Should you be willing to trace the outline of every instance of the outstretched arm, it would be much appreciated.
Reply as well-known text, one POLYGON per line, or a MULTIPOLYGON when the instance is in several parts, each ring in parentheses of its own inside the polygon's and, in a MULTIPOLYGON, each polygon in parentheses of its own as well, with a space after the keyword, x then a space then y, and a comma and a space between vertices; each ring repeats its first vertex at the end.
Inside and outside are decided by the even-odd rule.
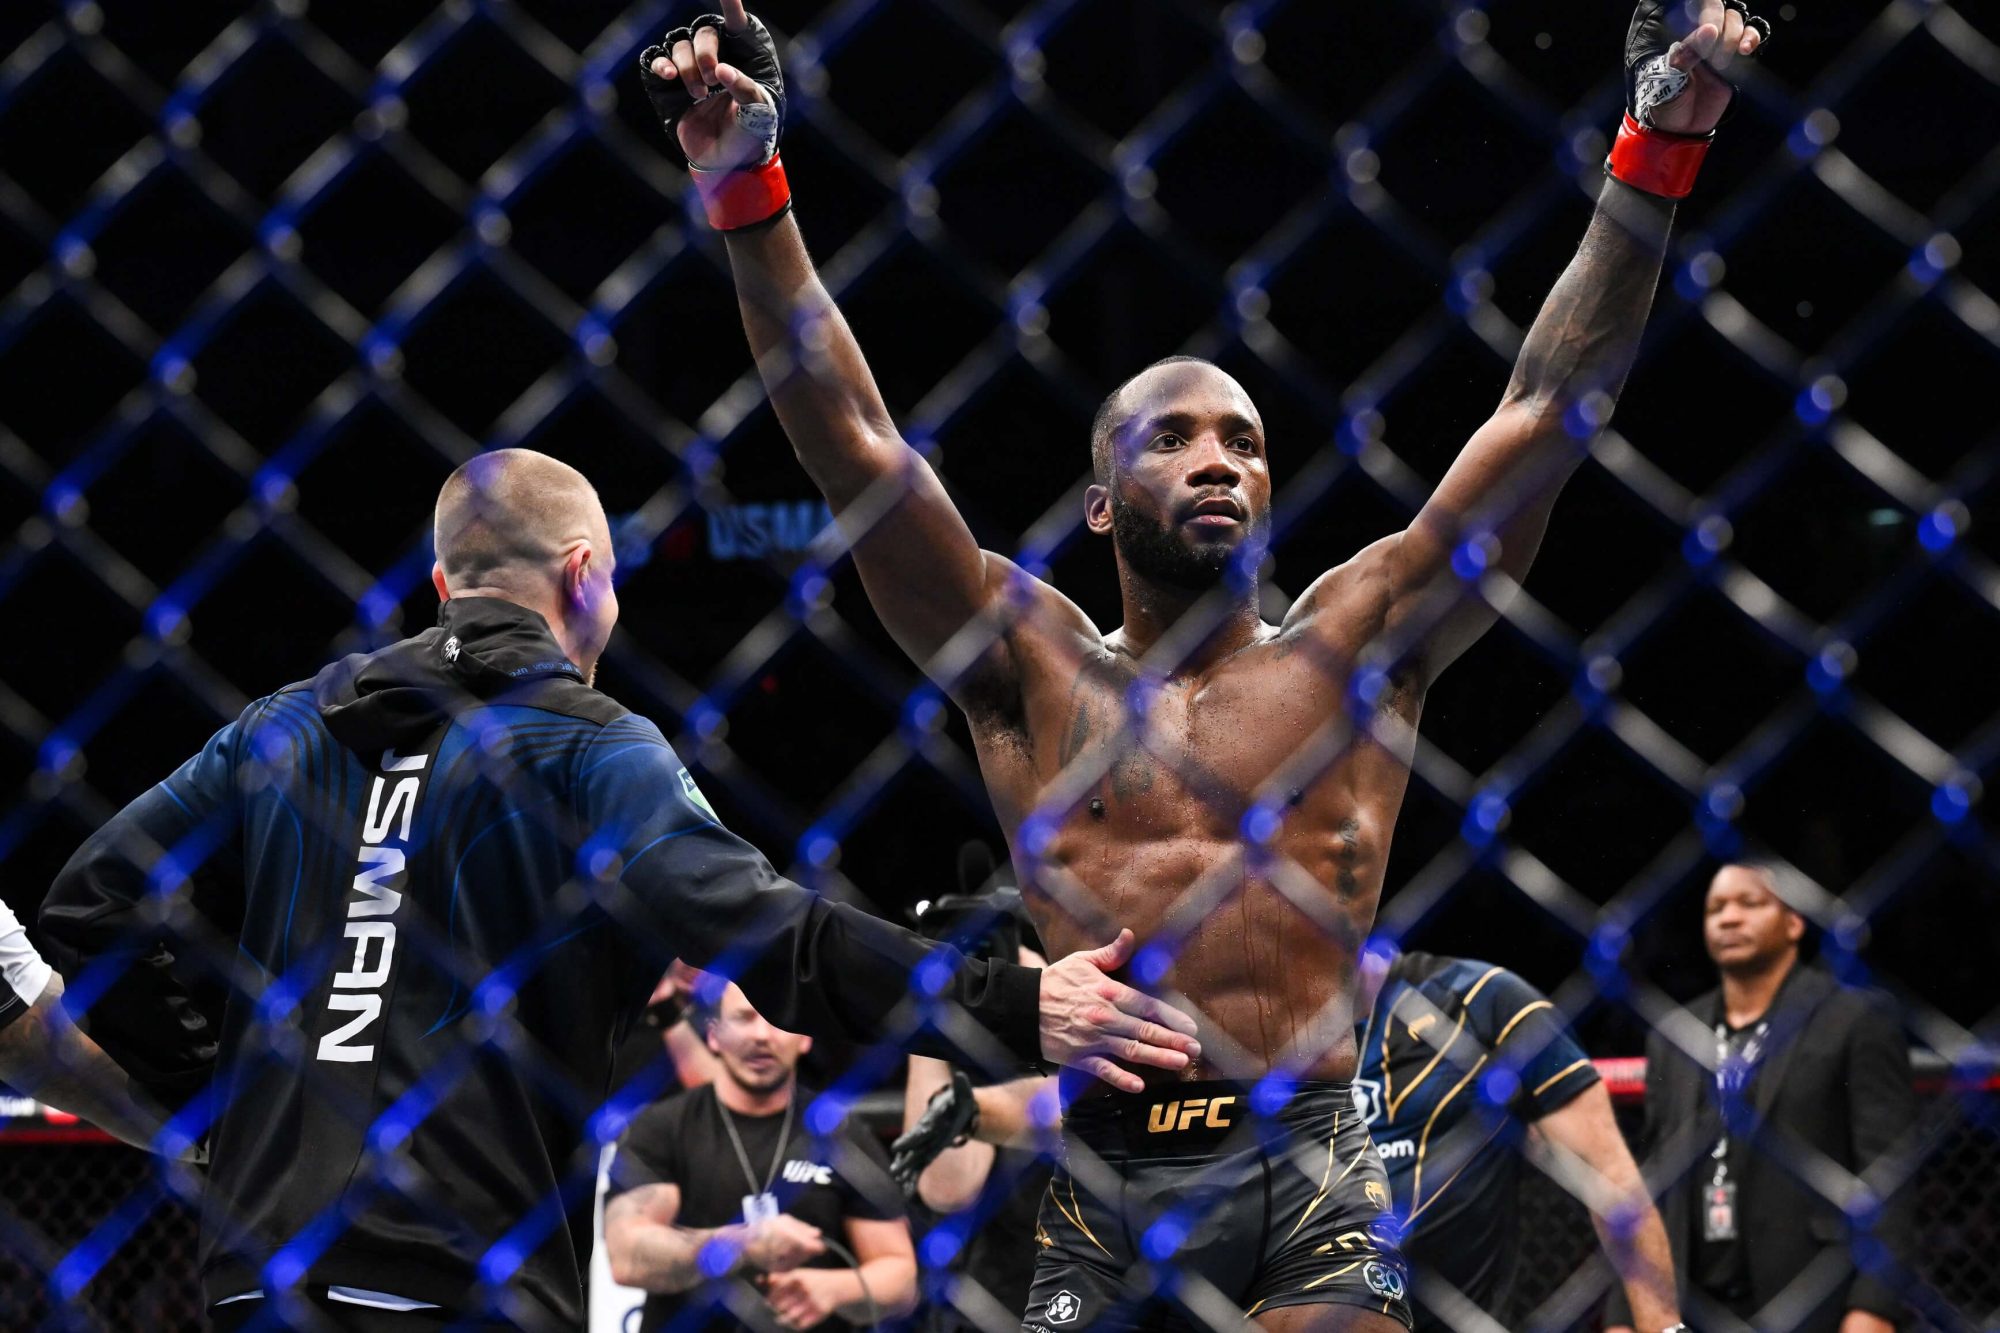
POLYGON ((98 1046, 71 1023, 59 1006, 64 987, 61 976, 51 972, 41 993, 15 1021, 0 1029, 0 1081, 50 1106, 78 1116, 133 1146, 155 1152, 154 1143, 166 1116, 98 1046))
MULTIPOLYGON (((1589 437, 1608 420, 1632 364, 1661 270, 1674 202, 1607 178, 1579 251, 1556 283, 1524 339, 1509 384, 1494 415, 1476 431, 1407 532, 1383 546, 1390 601, 1389 625, 1426 679, 1433 677, 1483 633, 1497 614, 1486 601, 1468 592, 1453 565, 1454 552, 1465 546, 1470 565, 1520 581, 1534 560, 1559 489, 1580 463, 1589 437)), ((1628 60, 1634 62, 1634 105, 1652 132, 1689 144, 1710 132, 1730 102, 1731 87, 1716 73, 1735 57, 1753 54, 1762 39, 1759 23, 1715 0, 1703 0, 1701 22, 1684 40, 1665 47, 1660 4, 1642 3, 1628 42, 1628 60), (1649 36, 1665 48, 1649 59, 1643 45, 1649 36)))
POLYGON ((994 960, 971 960, 846 903, 834 903, 782 878, 760 853, 719 824, 656 727, 635 716, 607 725, 587 755, 577 808, 584 828, 620 831, 619 879, 600 901, 641 957, 677 957, 736 981, 762 1013, 784 1029, 874 1043, 907 1031, 908 1049, 979 1066, 1010 1055, 1023 1064, 1044 1060, 1081 1068, 1125 1091, 1142 1091, 1140 1076, 1116 1062, 1178 1071, 1200 1056, 1194 1021, 1179 1010, 1113 979, 1137 947, 1129 929, 1104 948, 1074 953, 1040 971, 994 960), (942 1007, 922 1027, 910 978, 927 964, 944 966, 917 990, 942 1007))
MULTIPOLYGON (((1006 658, 997 621, 973 626, 950 652, 940 653, 997 601, 1014 569, 1007 561, 985 555, 929 464, 898 433, 854 335, 816 272, 793 216, 783 211, 767 220, 722 219, 748 340, 775 411, 801 462, 840 520, 873 603, 899 645, 957 698, 971 674, 988 679, 1006 658)), ((756 191, 755 217, 783 190, 775 153, 783 112, 783 82, 769 33, 735 0, 722 0, 722 25, 678 30, 642 58, 648 94, 673 128, 703 190, 713 193, 732 181, 756 191)))

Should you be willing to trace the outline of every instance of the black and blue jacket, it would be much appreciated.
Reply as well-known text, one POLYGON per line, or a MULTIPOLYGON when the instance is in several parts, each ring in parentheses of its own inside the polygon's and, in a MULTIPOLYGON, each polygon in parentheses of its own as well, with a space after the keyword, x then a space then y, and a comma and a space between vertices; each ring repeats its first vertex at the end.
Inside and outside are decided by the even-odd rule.
MULTIPOLYGON (((200 1253, 208 1299, 329 1284, 381 1290, 459 1310, 500 1309, 525 1327, 581 1325, 592 1166, 647 1090, 606 1100, 613 1046, 673 956, 736 978, 764 1015, 785 1028, 962 1055, 914 1012, 910 975, 937 947, 885 922, 784 881, 756 849, 723 828, 658 728, 589 687, 536 614, 501 600, 451 599, 436 628, 258 700, 172 775, 115 816, 77 851, 47 898, 39 922, 71 987, 66 1001, 113 1057, 180 1112, 171 1132, 210 1143, 200 1253)), ((1024 1065, 1037 1057, 1038 974, 946 956, 924 976, 1024 1065)))

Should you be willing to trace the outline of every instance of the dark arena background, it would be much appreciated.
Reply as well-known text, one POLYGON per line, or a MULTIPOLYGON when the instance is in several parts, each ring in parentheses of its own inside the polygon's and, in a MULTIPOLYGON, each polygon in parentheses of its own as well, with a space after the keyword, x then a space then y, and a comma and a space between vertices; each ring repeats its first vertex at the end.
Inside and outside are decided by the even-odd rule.
MULTIPOLYGON (((637 83, 635 53, 698 6, 589 0, 12 3, 0 12, 0 604, 0 891, 25 921, 84 836, 265 692, 432 623, 430 506, 446 473, 481 449, 521 444, 569 460, 595 480, 615 521, 623 615, 597 684, 659 724, 729 823, 800 881, 900 919, 912 903, 956 891, 967 843, 1005 859, 963 722, 888 640, 772 415, 747 353, 725 260, 637 83)), ((1378 928, 1414 947, 1503 961, 1555 998, 1594 1057, 1639 1056, 1651 1022, 1714 982, 1700 939, 1701 895, 1719 860, 1747 846, 1777 855, 1815 883, 1813 950, 1843 978, 1884 988, 1900 1007, 1924 1092, 1916 1305, 1929 1328, 2000 1327, 2000 1101, 1990 1089, 2000 998, 2000 846, 1982 793, 2000 754, 2000 146, 2000 10, 1980 3, 1784 3, 1678 226, 1642 353, 1614 419, 1561 499, 1523 599, 1430 693, 1378 928)), ((784 143, 802 228, 906 435, 928 453, 984 545, 1046 570, 1103 627, 1119 619, 1110 550, 1081 527, 1090 413, 1118 379, 1170 352, 1210 356, 1245 384, 1266 418, 1278 509, 1268 613, 1363 544, 1403 526, 1503 388, 1521 333, 1583 232, 1618 109, 1625 4, 1123 0, 768 0, 794 93, 784 143)), ((143 1156, 15 1103, 0 1150, 0 1328, 199 1329, 186 1202, 143 1156)), ((1596 1317, 1563 1286, 1594 1255, 1579 1207, 1538 1179, 1511 1327, 1563 1327, 1596 1317)))

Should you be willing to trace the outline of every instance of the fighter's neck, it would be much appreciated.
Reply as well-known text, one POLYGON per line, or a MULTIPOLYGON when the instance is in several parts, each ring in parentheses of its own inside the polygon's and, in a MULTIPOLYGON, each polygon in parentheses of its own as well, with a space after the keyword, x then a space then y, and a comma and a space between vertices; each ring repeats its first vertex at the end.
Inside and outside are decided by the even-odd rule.
POLYGON ((1721 972, 1724 1020, 1733 1028, 1740 1028, 1761 1019, 1767 1014, 1786 978, 1797 963, 1796 951, 1786 951, 1775 958, 1750 968, 1736 968, 1721 972))
POLYGON ((1127 570, 1121 570, 1123 625, 1110 637, 1115 646, 1135 657, 1154 660, 1167 676, 1197 672, 1263 637, 1268 630, 1261 617, 1255 585, 1239 593, 1224 582, 1206 591, 1193 591, 1148 581, 1127 570))

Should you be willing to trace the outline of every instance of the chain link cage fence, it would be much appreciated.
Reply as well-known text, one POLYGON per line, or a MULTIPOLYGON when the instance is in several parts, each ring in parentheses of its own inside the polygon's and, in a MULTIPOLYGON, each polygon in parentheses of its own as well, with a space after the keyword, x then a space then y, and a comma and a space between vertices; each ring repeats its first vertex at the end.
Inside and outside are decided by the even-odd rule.
MULTIPOLYGON (((0 1157, 4 1197, 17 1201, 19 1230, 0 1261, 0 1295, 13 1325, 43 1327, 57 1311, 45 1278, 67 1252, 116 1217, 132 1198, 143 1199, 143 1219, 130 1229, 87 1292, 88 1322, 115 1328, 199 1328, 202 1305, 196 1270, 196 1220, 190 1209, 149 1189, 145 1159, 92 1138, 86 1147, 17 1131, 0 1157)), ((2000 1239, 1992 1182, 2000 1171, 2000 1136, 1980 1106, 1946 1103, 1936 1149, 1917 1171, 1913 1185, 1925 1223, 1915 1269, 1944 1303, 1938 1317, 1918 1317, 1913 1328, 1989 1327, 2000 1304, 2000 1272, 1991 1261, 2000 1239)), ((1503 1327, 1590 1327, 1590 1318, 1565 1317, 1566 1285, 1580 1280, 1593 1293, 1612 1280, 1584 1206, 1549 1177, 1533 1172, 1522 1181, 1518 1199, 1522 1236, 1518 1270, 1506 1303, 1488 1313, 1503 1327)), ((1636 1089, 1629 1089, 1620 1127, 1637 1132, 1636 1089)), ((900 1126, 887 1108, 878 1108, 874 1126, 886 1136, 900 1126)))
MULTIPOLYGON (((728 823, 804 885, 892 916, 949 888, 958 849, 1001 839, 965 722, 888 636, 769 406, 743 340, 729 266, 633 77, 635 54, 693 7, 558 0, 395 5, 25 2, 0 11, 0 528, 13 534, 0 561, 0 749, 15 797, 0 821, 0 887, 25 920, 83 839, 277 685, 432 623, 430 504, 447 473, 485 448, 525 446, 581 467, 613 513, 623 613, 598 684, 659 725, 728 823)), ((1609 428, 1591 430, 1525 589, 1472 567, 1465 586, 1500 618, 1425 698, 1375 931, 1416 948, 1493 958, 1551 995, 1593 1056, 1633 1056, 1714 978, 1701 949, 1701 895, 1717 863, 1755 846, 1794 871, 1823 966, 1887 993, 1933 1078, 1888 1187, 1916 1200, 1920 1242, 1897 1279, 1918 1320, 1945 1329, 2000 1320, 2000 1107, 1984 1081, 1995 1036, 2000 859, 1981 797, 2000 734, 1986 666, 2000 649, 2000 423, 1988 390, 2000 343, 2000 21, 1983 5, 1782 4, 1694 196, 1682 205, 1637 364, 1609 428)), ((1255 398, 1270 444, 1276 505, 1263 604, 1275 620, 1314 577, 1407 523, 1501 392, 1527 326, 1583 232, 1620 102, 1620 6, 1160 0, 786 0, 754 8, 778 34, 793 94, 784 141, 804 233, 905 437, 935 466, 980 543, 1062 588, 1102 627, 1120 615, 1111 555, 1081 525, 1092 410, 1133 369, 1173 352, 1214 359, 1255 398)), ((19 1135, 0 1150, 0 1325, 200 1328, 190 1216, 199 1177, 104 1145, 19 1135)), ((1568 1190, 1529 1173, 1510 1327, 1587 1323, 1609 1279, 1568 1190)), ((881 1049, 822 1050, 849 1097, 894 1072, 881 1049)), ((231 1003, 267 1001, 258 974, 214 963, 212 937, 189 952, 231 1003)), ((1088 790, 1117 757, 1092 751, 1052 788, 1088 790)), ((961 1234, 918 1238, 924 1268, 943 1268, 961 1234)), ((461 1219, 496 1249, 522 1218, 461 1219)), ((1302 892, 1286 928, 1328 928, 1302 892)), ((573 1090, 579 1127, 605 1090, 573 1090)))

